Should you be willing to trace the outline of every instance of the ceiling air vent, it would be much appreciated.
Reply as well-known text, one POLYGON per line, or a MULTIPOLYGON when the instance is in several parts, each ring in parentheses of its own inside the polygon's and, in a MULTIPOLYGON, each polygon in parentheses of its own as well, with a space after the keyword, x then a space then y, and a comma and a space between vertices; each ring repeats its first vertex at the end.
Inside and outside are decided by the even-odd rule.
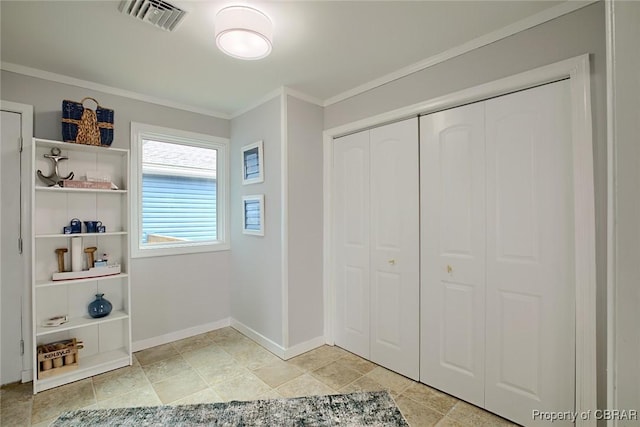
POLYGON ((121 12, 153 25, 167 31, 173 31, 176 27, 183 19, 186 14, 185 11, 171 4, 161 0, 122 0, 118 7, 121 12))

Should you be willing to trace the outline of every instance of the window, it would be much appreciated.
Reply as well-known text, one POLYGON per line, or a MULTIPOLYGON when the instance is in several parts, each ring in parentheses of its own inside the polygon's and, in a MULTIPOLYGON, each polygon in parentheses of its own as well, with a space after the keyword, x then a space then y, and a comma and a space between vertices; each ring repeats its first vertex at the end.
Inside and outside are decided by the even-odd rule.
POLYGON ((137 123, 131 123, 132 151, 132 257, 158 256, 211 251, 228 249, 228 211, 227 170, 229 141, 222 138, 137 123))
POLYGON ((264 195, 243 196, 243 233, 261 236, 264 236, 264 195))

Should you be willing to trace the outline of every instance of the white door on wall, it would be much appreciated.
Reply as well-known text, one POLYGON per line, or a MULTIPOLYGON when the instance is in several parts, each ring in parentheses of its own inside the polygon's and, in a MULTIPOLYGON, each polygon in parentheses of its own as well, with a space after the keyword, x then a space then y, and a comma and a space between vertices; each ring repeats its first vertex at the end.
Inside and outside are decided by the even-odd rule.
POLYGON ((524 425, 536 425, 531 411, 573 411, 575 403, 575 312, 573 178, 570 127, 569 83, 564 81, 421 117, 421 206, 422 284, 421 381, 448 392, 524 425))
POLYGON ((485 407, 521 423, 532 424, 531 415, 534 409, 545 411, 572 411, 575 406, 575 317, 574 242, 573 181, 569 84, 566 80, 486 101, 487 259, 486 376, 485 407))
POLYGON ((418 124, 416 118, 372 129, 370 133, 371 161, 371 232, 370 236, 371 260, 371 360, 413 379, 419 379, 419 174, 418 124))
POLYGON ((411 119, 336 139, 334 143, 333 207, 334 235, 334 272, 336 295, 336 316, 335 341, 337 345, 409 377, 417 379, 419 371, 419 319, 418 140, 417 119, 411 119))
POLYGON ((422 308, 421 349, 421 381, 480 406, 484 405, 485 277, 485 171, 484 159, 485 140, 483 102, 421 117, 420 153, 421 163, 421 211, 422 285, 421 300, 422 308))
POLYGON ((334 227, 334 269, 336 304, 335 344, 365 358, 370 358, 370 299, 369 222, 370 200, 369 167, 370 163, 369 132, 365 131, 340 138, 334 142, 334 183, 333 187, 334 203, 333 219, 334 227))
POLYGON ((1 204, 0 239, 1 249, 0 254, 2 267, 0 271, 1 309, 1 383, 5 384, 21 380, 23 367, 22 362, 21 344, 22 338, 22 301, 25 283, 23 271, 23 260, 19 251, 18 242, 20 235, 20 175, 21 171, 20 166, 19 140, 21 136, 21 114, 7 111, 1 111, 0 168, 0 194, 1 204))

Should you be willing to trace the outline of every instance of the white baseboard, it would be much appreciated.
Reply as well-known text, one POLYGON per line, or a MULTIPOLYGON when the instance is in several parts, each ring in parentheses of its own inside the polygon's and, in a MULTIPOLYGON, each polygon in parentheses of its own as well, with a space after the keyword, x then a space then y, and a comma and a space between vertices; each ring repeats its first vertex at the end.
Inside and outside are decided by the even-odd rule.
MULTIPOLYGON (((287 360, 321 346, 327 342, 323 335, 287 348, 283 347, 251 328, 232 318, 226 318, 218 321, 193 327, 151 338, 138 341, 132 343, 132 351, 135 352, 200 334, 208 332, 225 327, 230 326, 282 359, 287 360)), ((23 371, 23 382, 26 375, 31 375, 31 371, 23 371)))
POLYGON ((323 345, 327 343, 324 336, 320 336, 309 340, 292 346, 285 350, 285 354, 284 361, 294 357, 307 352, 323 345))
POLYGON ((247 326, 235 319, 231 318, 230 321, 230 326, 237 330, 277 356, 284 360, 286 360, 311 350, 325 344, 325 337, 323 336, 317 337, 305 342, 293 346, 288 348, 285 348, 251 328, 247 326))
POLYGON ((197 326, 146 339, 138 341, 132 343, 132 351, 135 352, 160 345, 208 332, 225 327, 230 326, 230 318, 226 318, 218 321, 197 326))

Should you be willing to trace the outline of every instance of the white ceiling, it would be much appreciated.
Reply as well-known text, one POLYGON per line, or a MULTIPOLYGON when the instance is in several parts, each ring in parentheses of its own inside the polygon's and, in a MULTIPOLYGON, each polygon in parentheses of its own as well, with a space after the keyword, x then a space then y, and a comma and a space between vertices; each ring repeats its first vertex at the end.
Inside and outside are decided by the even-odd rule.
POLYGON ((188 14, 174 32, 167 32, 118 12, 118 1, 2 1, 0 5, 1 21, 1 61, 126 90, 203 110, 229 115, 243 109, 280 87, 285 86, 323 101, 333 98, 349 90, 506 26, 557 5, 563 1, 276 1, 168 1, 187 10, 188 14), (262 9, 274 22, 274 47, 271 56, 259 61, 243 61, 226 56, 217 50, 213 37, 213 19, 218 10, 232 4, 246 4, 262 9))

